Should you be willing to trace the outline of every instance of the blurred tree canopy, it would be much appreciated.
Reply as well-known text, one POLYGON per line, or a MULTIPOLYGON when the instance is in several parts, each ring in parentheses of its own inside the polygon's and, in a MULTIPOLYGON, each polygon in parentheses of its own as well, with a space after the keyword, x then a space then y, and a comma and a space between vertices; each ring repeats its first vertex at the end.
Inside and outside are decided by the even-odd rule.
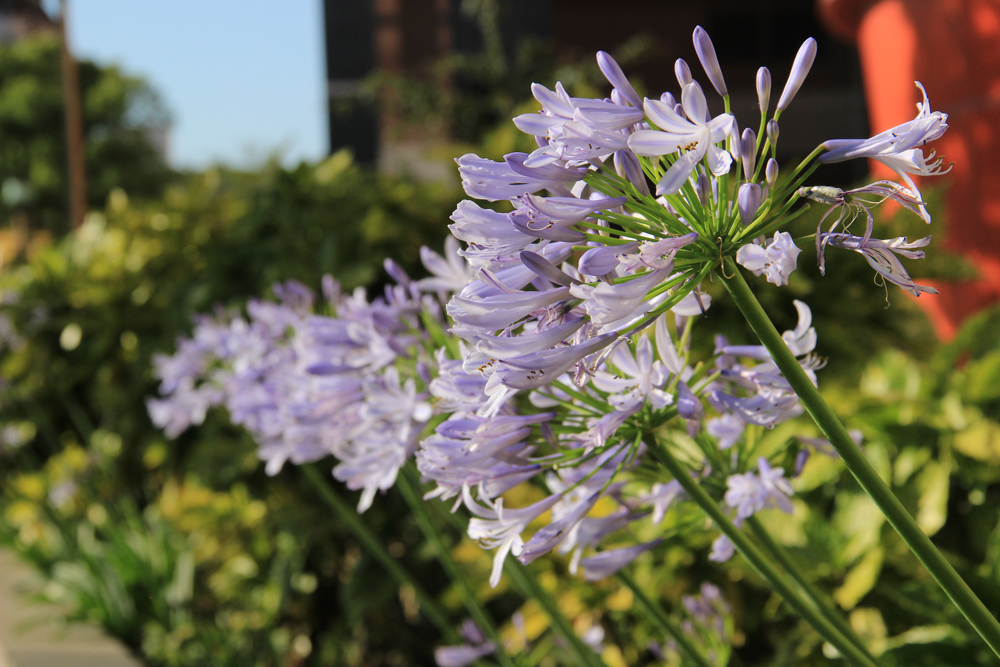
MULTIPOLYGON (((9 218, 19 213, 31 228, 63 232, 68 229, 67 168, 64 111, 59 40, 48 35, 24 40, 0 48, 0 215, 9 218)), ((113 188, 122 187, 134 197, 158 197, 172 174, 151 140, 154 133, 165 131, 170 117, 159 95, 142 79, 125 75, 116 66, 99 66, 86 60, 78 63, 82 101, 88 177, 88 205, 100 208, 113 188)))

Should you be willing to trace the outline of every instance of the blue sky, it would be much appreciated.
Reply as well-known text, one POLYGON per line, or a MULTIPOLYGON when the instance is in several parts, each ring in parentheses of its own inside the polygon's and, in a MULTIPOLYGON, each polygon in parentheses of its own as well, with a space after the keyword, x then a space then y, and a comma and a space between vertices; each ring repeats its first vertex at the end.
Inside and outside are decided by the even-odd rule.
POLYGON ((70 41, 76 55, 103 64, 117 64, 126 72, 144 77, 160 92, 173 116, 168 158, 174 167, 198 169, 219 162, 241 167, 258 164, 271 154, 278 151, 287 165, 324 156, 327 146, 322 0, 70 0, 70 41))

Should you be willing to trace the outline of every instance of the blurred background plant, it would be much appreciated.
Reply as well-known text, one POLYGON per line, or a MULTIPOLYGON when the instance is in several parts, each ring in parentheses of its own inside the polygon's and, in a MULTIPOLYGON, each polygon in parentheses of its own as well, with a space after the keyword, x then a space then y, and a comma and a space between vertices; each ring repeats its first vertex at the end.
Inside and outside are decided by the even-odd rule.
MULTIPOLYGON (((68 231, 66 156, 59 40, 49 34, 15 42, 0 49, 0 213, 15 225, 62 235, 68 231)), ((102 208, 112 190, 123 187, 134 198, 155 199, 161 197, 165 185, 175 177, 157 146, 171 118, 158 94, 142 79, 124 74, 116 67, 104 67, 85 61, 78 64, 86 147, 86 168, 90 179, 86 200, 91 208, 102 208)))

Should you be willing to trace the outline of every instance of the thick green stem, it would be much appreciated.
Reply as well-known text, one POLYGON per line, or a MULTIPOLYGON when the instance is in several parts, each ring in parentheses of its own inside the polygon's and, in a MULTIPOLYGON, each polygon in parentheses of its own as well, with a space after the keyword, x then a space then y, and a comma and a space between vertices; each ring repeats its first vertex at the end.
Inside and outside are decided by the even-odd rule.
POLYGON ((751 516, 746 521, 754 535, 764 548, 792 578, 821 614, 829 620, 850 640, 874 662, 874 657, 842 616, 834 607, 825 594, 808 581, 785 550, 772 537, 755 516, 751 516))
POLYGON ((622 571, 617 574, 617 578, 627 587, 631 590, 634 596, 656 627, 673 638, 680 650, 691 664, 700 667, 712 667, 705 657, 692 645, 683 632, 673 626, 663 610, 657 603, 650 599, 629 575, 622 571))
POLYGON ((420 601, 421 612, 428 618, 449 641, 458 642, 462 640, 434 599, 409 573, 398 564, 368 527, 359 517, 356 511, 336 494, 325 476, 312 463, 299 466, 305 478, 328 506, 332 509, 362 545, 384 568, 391 577, 399 584, 411 587, 420 601))
POLYGON ((878 663, 861 651, 799 593, 781 571, 776 568, 759 547, 738 529, 718 505, 658 438, 652 438, 652 449, 655 456, 674 477, 693 501, 700 506, 716 525, 730 540, 744 558, 802 618, 808 622, 818 633, 832 645, 853 665, 867 667, 878 667, 878 663))
POLYGON ((886 518, 978 633, 996 654, 1000 657, 1000 624, 923 532, 889 488, 878 475, 801 367, 758 302, 732 259, 726 258, 722 279, 737 305, 810 415, 835 448, 863 489, 874 501, 886 518))
POLYGON ((408 468, 403 468, 397 478, 397 485, 410 508, 425 538, 432 548, 436 557, 457 588, 460 596, 471 618, 496 647, 495 655, 499 663, 507 667, 514 667, 515 664, 505 652, 501 638, 493 621, 479 603, 474 593, 432 524, 424 507, 425 502, 418 495, 411 477, 414 473, 408 468))

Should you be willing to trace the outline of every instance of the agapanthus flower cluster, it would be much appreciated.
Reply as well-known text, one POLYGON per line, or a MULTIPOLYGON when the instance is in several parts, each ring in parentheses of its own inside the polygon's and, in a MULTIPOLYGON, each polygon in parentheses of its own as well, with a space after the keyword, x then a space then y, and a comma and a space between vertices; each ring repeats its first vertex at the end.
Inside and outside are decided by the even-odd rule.
MULTIPOLYGON (((925 206, 908 175, 940 172, 940 161, 928 163, 918 147, 945 132, 946 115, 931 111, 925 97, 915 120, 869 140, 829 141, 781 180, 776 155, 780 118, 801 86, 815 55, 815 40, 803 43, 773 116, 768 117, 771 77, 765 67, 757 75, 759 128, 740 131, 711 41, 700 27, 695 33, 696 51, 726 111, 713 115, 704 91, 682 59, 676 63, 678 91, 641 99, 613 58, 599 52, 598 63, 613 89, 608 99, 573 98, 561 84, 531 87, 541 111, 515 117, 514 124, 537 141, 536 151, 506 155, 502 163, 467 154, 456 161, 468 196, 455 211, 445 258, 424 248, 422 257, 433 277, 414 282, 393 264, 387 266, 396 283, 377 299, 339 293, 332 279, 325 284, 323 314, 314 312, 310 295, 298 285, 276 289, 280 303, 252 302, 247 317, 203 319, 174 356, 156 361, 166 400, 149 402, 155 420, 173 434, 202 419, 208 406, 222 404, 257 437, 268 471, 332 454, 339 460, 333 475, 353 489, 363 489, 359 510, 369 507, 376 491, 388 489, 410 456, 431 490, 426 494, 469 512, 468 535, 496 553, 490 583, 496 587, 509 554, 526 564, 550 552, 569 555, 570 570, 592 580, 609 576, 663 543, 668 530, 705 531, 703 519, 689 520, 687 495, 650 454, 651 445, 671 447, 738 525, 770 507, 790 513, 793 478, 805 460, 788 470, 780 465, 784 452, 761 457, 747 438, 801 413, 800 400, 764 346, 732 344, 720 335, 708 358, 694 358, 691 345, 712 305, 706 281, 743 267, 777 285, 787 285, 801 252, 786 227, 810 199, 830 206, 836 222, 815 236, 820 262, 829 246, 860 251, 883 278, 919 294, 896 255, 918 259, 928 241, 875 240, 871 207, 890 198, 926 218, 925 206), (852 191, 802 185, 819 162, 871 156, 897 169, 908 185, 883 181, 852 191), (849 235, 847 227, 862 212, 869 221, 863 238, 849 235), (535 499, 512 507, 513 498, 535 499)), ((814 385, 821 361, 809 306, 797 300, 798 325, 782 337, 814 385)), ((716 538, 710 558, 725 561, 734 551, 727 537, 716 538)))
MULTIPOLYGON (((369 507, 376 492, 392 487, 399 469, 414 452, 422 428, 434 413, 425 388, 433 355, 426 351, 426 324, 439 320, 442 312, 435 299, 422 296, 422 289, 437 289, 447 273, 421 282, 411 281, 390 262, 389 267, 399 282, 386 290, 384 296, 370 301, 362 288, 344 296, 333 278, 324 278, 322 313, 315 312, 312 292, 296 282, 273 287, 279 302, 250 301, 246 315, 226 313, 197 321, 192 337, 179 339, 176 355, 156 357, 154 362, 164 398, 147 401, 152 420, 172 436, 204 420, 208 408, 224 404, 233 422, 245 427, 255 438, 269 474, 276 474, 287 461, 297 465, 333 455, 340 461, 333 474, 352 489, 363 489, 358 510, 369 507)), ((432 270, 448 264, 434 253, 424 257, 432 270)))

